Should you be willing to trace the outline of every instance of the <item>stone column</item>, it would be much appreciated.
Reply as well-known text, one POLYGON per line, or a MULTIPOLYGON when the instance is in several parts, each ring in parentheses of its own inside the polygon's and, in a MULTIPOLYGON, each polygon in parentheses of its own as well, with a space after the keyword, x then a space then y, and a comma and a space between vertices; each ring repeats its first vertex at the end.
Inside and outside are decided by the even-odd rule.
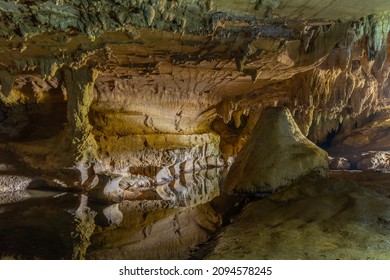
POLYGON ((73 164, 80 165, 93 162, 97 157, 97 145, 92 133, 92 126, 90 125, 88 116, 90 107, 93 101, 94 95, 93 89, 94 87, 94 83, 98 73, 93 69, 87 67, 83 67, 78 69, 66 69, 64 72, 65 83, 67 94, 67 118, 69 126, 68 129, 68 134, 71 140, 70 148, 73 164))

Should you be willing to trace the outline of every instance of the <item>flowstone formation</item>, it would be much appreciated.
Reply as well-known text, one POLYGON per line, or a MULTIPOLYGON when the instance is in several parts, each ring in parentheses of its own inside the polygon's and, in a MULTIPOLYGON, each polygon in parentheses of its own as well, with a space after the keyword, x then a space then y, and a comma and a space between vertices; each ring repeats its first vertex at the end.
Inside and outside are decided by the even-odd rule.
POLYGON ((288 109, 284 107, 277 107, 275 108, 266 108, 253 130, 251 137, 247 142, 245 146, 240 152, 232 166, 226 179, 227 191, 235 193, 244 192, 248 193, 273 192, 283 187, 290 185, 294 181, 301 177, 313 172, 323 177, 327 176, 328 166, 328 157, 327 153, 318 147, 304 136, 294 121, 288 109))
MULTIPOLYGON (((75 239, 68 238, 75 248, 66 248, 66 257, 84 258, 135 257, 133 250, 157 247, 158 235, 148 234, 149 227, 161 217, 161 230, 166 224, 178 231, 169 229, 166 252, 141 255, 146 258, 173 257, 180 244, 185 244, 179 256, 188 256, 188 251, 217 231, 225 217, 220 217, 208 203, 225 191, 249 193, 274 192, 316 172, 325 175, 327 168, 326 153, 315 145, 327 151, 330 169, 390 170, 390 155, 388 150, 390 102, 390 37, 390 1, 334 0, 313 1, 287 0, 128 0, 107 0, 15 1, 5 0, 0 2, 0 202, 27 205, 35 199, 31 192, 52 190, 85 195, 89 208, 95 205, 98 210, 74 213, 66 215, 67 233, 76 232, 75 239), (131 224, 127 206, 139 202, 141 211, 148 213, 150 204, 154 206, 150 220, 140 222, 143 226, 131 224), (176 233, 191 231, 177 224, 178 220, 198 233, 191 239, 176 233), (200 220, 194 224, 189 219, 200 220)), ((19 209, 13 213, 24 213, 19 209)))

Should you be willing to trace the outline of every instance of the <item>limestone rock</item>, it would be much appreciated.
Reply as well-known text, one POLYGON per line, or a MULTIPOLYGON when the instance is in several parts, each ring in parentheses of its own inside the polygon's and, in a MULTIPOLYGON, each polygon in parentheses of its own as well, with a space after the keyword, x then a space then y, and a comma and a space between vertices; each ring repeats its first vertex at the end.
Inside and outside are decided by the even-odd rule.
POLYGON ((88 115, 90 106, 93 101, 94 95, 93 86, 98 73, 92 69, 84 67, 76 70, 72 69, 65 69, 64 73, 64 77, 67 93, 67 116, 69 127, 69 131, 71 142, 71 162, 76 164, 87 162, 96 159, 97 155, 96 154, 97 145, 93 136, 91 133, 92 127, 89 123, 89 119, 88 115))
POLYGON ((268 107, 263 113, 254 129, 253 133, 247 144, 241 151, 232 166, 226 178, 228 192, 245 192, 249 193, 262 192, 273 192, 280 188, 288 185, 297 179, 312 172, 316 172, 322 176, 326 176, 328 170, 327 153, 310 141, 303 135, 294 121, 288 109, 283 107, 278 107, 274 108, 268 107))
MULTIPOLYGON (((199 218, 203 222, 185 225, 188 217, 197 219, 213 210, 202 206, 219 195, 219 172, 201 175, 209 167, 233 166, 225 185, 232 192, 272 192, 313 171, 324 175, 327 169, 326 154, 305 138, 319 144, 334 146, 343 152, 346 146, 349 154, 333 154, 332 168, 389 169, 390 105, 390 1, 382 0, 305 0, 182 0, 105 0, 101 1, 83 0, 19 0, 0 3, 0 33, 0 194, 3 202, 24 200, 24 188, 50 187, 66 191, 83 191, 96 204, 117 202, 97 214, 96 219, 119 226, 117 233, 111 226, 102 238, 107 250, 101 256, 108 257, 119 252, 123 258, 132 256, 142 249, 149 250, 143 257, 159 257, 154 249, 161 243, 171 244, 165 248, 171 257, 184 243, 194 245, 192 230, 200 232, 200 242, 209 237, 218 219, 199 218), (158 212, 141 226, 131 218, 145 219, 142 212, 134 215, 121 209, 125 203, 156 206, 155 211, 168 208, 165 223, 158 212), (266 109, 262 121, 257 121, 265 108, 283 106, 290 109, 266 109), (379 116, 383 117, 383 122, 369 124, 379 116), (135 232, 134 239, 121 227, 135 232), (189 237, 180 236, 185 231, 190 233, 189 237), (146 238, 149 247, 140 243, 146 238), (167 224, 170 232, 164 237, 167 224), (129 248, 122 249, 124 242, 129 248)), ((93 228, 93 213, 84 206, 77 212, 75 226, 81 229, 74 257, 84 258, 93 228)))
POLYGON ((1 175, 0 173, 0 193, 12 192, 26 190, 30 183, 31 183, 33 179, 29 177, 18 175, 1 175))
POLYGON ((123 218, 123 214, 119 209, 119 204, 117 203, 112 205, 111 205, 103 209, 103 213, 107 219, 109 223, 109 224, 116 225, 120 225, 120 222, 121 224, 123 218))
MULTIPOLYGON (((376 5, 357 0, 352 11, 348 0, 333 1, 327 0, 302 6, 302 1, 283 1, 275 0, 242 2, 238 1, 190 1, 68 1, 21 1, 0 3, 0 14, 5 18, 13 18, 12 22, 0 24, 0 125, 0 140, 6 140, 5 147, 12 150, 41 175, 48 170, 53 173, 64 167, 71 168, 78 164, 94 164, 96 173, 127 174, 137 168, 161 168, 186 162, 184 167, 188 172, 223 163, 218 161, 222 153, 228 165, 247 140, 261 111, 268 106, 287 106, 304 134, 314 142, 324 142, 330 132, 349 127, 361 126, 374 114, 385 110, 389 100, 388 92, 390 67, 387 33, 389 29, 388 2, 376 0, 376 5), (300 11, 299 17, 290 14, 292 6, 300 11), (338 16, 346 17, 340 21, 332 20, 338 16), (217 131, 217 122, 223 129, 217 131), (364 17, 357 20, 352 17, 364 17)), ((155 178, 155 174, 140 173, 135 173, 155 178)))
MULTIPOLYGON (((351 169, 366 170, 390 170, 390 155, 389 151, 390 147, 390 120, 387 115, 379 115, 363 126, 349 131, 343 131, 336 135, 331 146, 328 150, 331 155, 336 159, 345 158, 351 165, 351 169)), ((330 164, 333 169, 332 165, 337 164, 334 162, 330 164)))
POLYGON ((113 175, 103 174, 96 174, 99 180, 95 187, 94 187, 88 191, 88 195, 91 199, 107 203, 110 202, 119 202, 123 200, 125 191, 121 188, 119 184, 123 177, 122 175, 112 174, 113 175))
POLYGON ((342 157, 329 157, 329 165, 330 169, 337 170, 347 170, 351 168, 351 163, 346 158, 342 157))
POLYGON ((357 169, 364 170, 380 170, 385 171, 383 170, 389 171, 390 169, 390 152, 368 152, 370 153, 365 153, 360 161, 358 161, 356 165, 357 169))
POLYGON ((371 190, 375 192, 388 198, 390 198, 390 179, 389 172, 379 172, 376 170, 356 170, 352 171, 341 171, 333 172, 329 175, 334 178, 338 178, 344 180, 352 181, 357 182, 361 186, 371 190))
POLYGON ((270 196, 266 199, 253 202, 247 205, 235 222, 228 226, 218 237, 215 245, 207 259, 316 259, 344 260, 357 259, 390 259, 390 245, 387 238, 390 233, 390 202, 388 198, 358 186, 355 182, 329 178, 318 181, 304 179, 287 189, 270 196))

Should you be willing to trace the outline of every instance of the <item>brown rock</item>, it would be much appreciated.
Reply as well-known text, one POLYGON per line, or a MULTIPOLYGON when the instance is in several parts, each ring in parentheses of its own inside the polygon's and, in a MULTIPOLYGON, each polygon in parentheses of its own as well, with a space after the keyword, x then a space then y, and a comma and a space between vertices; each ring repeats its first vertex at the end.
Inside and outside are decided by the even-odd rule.
POLYGON ((369 153, 366 153, 363 157, 358 163, 357 161, 357 169, 366 170, 390 170, 390 153, 388 152, 373 152, 369 153))
POLYGON ((347 170, 351 168, 351 164, 346 158, 342 157, 338 157, 332 158, 334 157, 329 157, 329 163, 330 169, 337 170, 347 170))
POLYGON ((245 192, 249 193, 270 191, 272 192, 280 188, 288 185, 297 179, 312 172, 316 172, 322 176, 326 176, 328 170, 327 153, 318 147, 304 136, 294 121, 288 109, 282 107, 270 108, 266 109, 255 127, 251 137, 246 145, 240 152, 232 166, 226 178, 227 191, 232 192, 245 192))

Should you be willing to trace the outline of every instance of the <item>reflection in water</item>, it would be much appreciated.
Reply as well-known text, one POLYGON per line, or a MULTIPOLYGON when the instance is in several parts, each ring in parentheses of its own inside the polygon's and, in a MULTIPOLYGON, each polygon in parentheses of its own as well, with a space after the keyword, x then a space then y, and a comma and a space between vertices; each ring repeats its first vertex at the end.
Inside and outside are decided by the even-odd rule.
POLYGON ((122 222, 123 218, 123 214, 119 209, 119 203, 108 206, 104 210, 103 208, 103 213, 107 219, 109 223, 110 224, 114 225, 118 225, 122 222))
POLYGON ((177 191, 178 195, 178 201, 180 206, 191 207, 197 205, 206 203, 210 201, 216 197, 220 195, 219 183, 221 179, 221 174, 222 170, 215 168, 216 169, 203 170, 194 176, 192 176, 189 174, 184 174, 183 180, 176 180, 173 188, 177 191))
POLYGON ((27 199, 31 197, 31 196, 27 191, 21 190, 23 191, 10 192, 4 193, 0 193, 0 205, 5 204, 19 202, 27 199))
POLYGON ((211 169, 193 173, 183 174, 172 181, 160 185, 155 188, 156 196, 150 195, 153 199, 125 201, 111 205, 102 210, 106 221, 98 217, 96 221, 100 228, 91 238, 92 244, 88 251, 87 257, 101 259, 175 259, 188 257, 189 250, 199 244, 207 240, 221 225, 221 217, 208 203, 220 193, 219 185, 222 169, 211 169))
POLYGON ((122 199, 123 197, 123 191, 119 186, 119 184, 120 180, 124 177, 120 176, 116 176, 114 177, 108 178, 108 181, 105 186, 103 192, 104 195, 108 197, 109 200, 114 201, 118 201, 122 199))
MULTIPOLYGON (((155 191, 158 195, 160 199, 153 199, 154 203, 149 204, 144 201, 141 203, 144 205, 155 205, 155 209, 182 207, 192 207, 209 202, 220 194, 219 185, 222 169, 218 168, 207 170, 202 170, 197 173, 186 173, 168 183, 156 186, 155 191), (156 202, 160 202, 161 199, 169 203, 155 203, 156 202)), ((123 214, 119 209, 119 203, 115 203, 103 209, 103 213, 109 224, 119 225, 123 218, 123 214)), ((119 180, 116 182, 119 187, 119 180)), ((145 206, 140 206, 140 210, 145 206)))
POLYGON ((69 194, 58 196, 51 194, 51 196, 45 196, 42 191, 38 196, 36 192, 29 199, 16 203, 7 204, 0 206, 3 210, 0 214, 0 257, 8 257, 22 259, 71 259, 73 250, 73 242, 71 232, 75 230, 74 219, 74 213, 80 204, 79 195, 69 194))
POLYGON ((151 201, 143 203, 130 201, 126 201, 119 205, 119 209, 123 214, 123 219, 120 225, 116 227, 100 227, 91 238, 92 243, 88 251, 87 257, 99 259, 170 259, 187 258, 189 249, 208 239, 211 233, 215 232, 220 225, 220 217, 209 204, 204 204, 189 208, 157 208, 160 206, 169 206, 159 203, 155 203, 151 201))
POLYGON ((23 201, 27 199, 33 198, 37 198, 52 197, 59 194, 58 193, 58 192, 51 191, 31 190, 18 190, 20 191, 8 192, 4 192, 0 193, 0 205, 14 203, 23 201))
POLYGON ((185 207, 191 207, 209 202, 220 193, 219 188, 219 183, 221 179, 221 169, 215 168, 208 170, 203 170, 195 174, 189 173, 182 174, 180 177, 168 183, 161 185, 156 188, 156 191, 163 200, 172 201, 175 205, 185 207))
POLYGON ((19 195, 20 199, 4 199, 5 204, 0 207, 0 257, 8 256, 24 259, 40 258, 47 259, 81 259, 85 258, 110 259, 179 259, 187 257, 190 249, 207 240, 221 225, 221 217, 211 206, 209 202, 219 194, 219 183, 221 176, 221 170, 213 169, 196 173, 182 174, 170 182, 164 182, 160 185, 154 186, 141 182, 139 191, 143 193, 142 199, 134 200, 126 200, 106 206, 99 201, 90 201, 85 194, 70 194, 60 195, 56 192, 38 191, 27 191, 19 195))
POLYGON ((71 234, 73 241, 74 247, 73 245, 73 250, 72 259, 85 259, 87 250, 90 244, 90 238, 93 233, 95 229, 95 225, 94 218, 96 216, 96 212, 89 210, 91 209, 87 206, 88 202, 88 198, 86 195, 82 194, 80 198, 80 204, 75 213, 74 214, 74 223, 75 229, 71 234))

